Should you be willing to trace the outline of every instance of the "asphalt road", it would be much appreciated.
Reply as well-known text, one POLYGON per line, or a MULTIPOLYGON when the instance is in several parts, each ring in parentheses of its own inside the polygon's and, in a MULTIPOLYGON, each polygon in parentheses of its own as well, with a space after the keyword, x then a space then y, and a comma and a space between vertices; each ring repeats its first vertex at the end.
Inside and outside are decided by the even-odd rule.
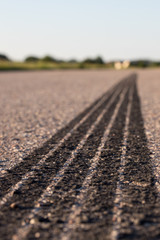
POLYGON ((76 239, 123 239, 160 239, 160 146, 160 102, 159 98, 160 88, 160 70, 141 70, 137 71, 84 71, 12 73, 0 73, 0 106, 1 114, 0 135, 1 145, 0 152, 1 156, 0 163, 0 239, 14 240, 35 239, 59 239, 63 240, 76 239))

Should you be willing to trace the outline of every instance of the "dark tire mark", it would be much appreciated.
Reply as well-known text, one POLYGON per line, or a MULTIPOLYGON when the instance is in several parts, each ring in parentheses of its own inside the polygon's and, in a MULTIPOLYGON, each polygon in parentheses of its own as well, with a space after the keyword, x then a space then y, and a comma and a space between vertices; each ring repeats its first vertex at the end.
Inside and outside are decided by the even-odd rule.
POLYGON ((124 84, 124 80, 123 80, 114 87, 111 96, 108 96, 108 91, 100 98, 97 100, 89 107, 83 112, 79 115, 73 120, 64 128, 57 133, 40 148, 37 149, 32 153, 30 155, 23 159, 23 161, 7 172, 9 173, 5 175, 6 176, 0 178, 0 197, 7 193, 8 189, 13 185, 20 181, 22 179, 23 175, 30 171, 32 167, 38 163, 61 139, 70 131, 71 131, 76 124, 100 101, 105 95, 109 97, 102 103, 100 107, 94 111, 84 123, 75 131, 73 131, 72 136, 55 152, 55 156, 63 149, 68 147, 69 151, 68 154, 70 153, 70 149, 71 151, 76 145, 73 140, 74 138, 76 143, 79 135, 80 139, 85 133, 97 116, 98 116, 105 106, 110 99, 114 92, 119 87, 124 84))
MULTIPOLYGON (((111 97, 111 95, 77 130, 72 134, 71 138, 67 140, 61 148, 53 154, 53 156, 47 159, 44 165, 39 167, 34 177, 28 179, 28 180, 20 189, 16 191, 12 198, 1 208, 0 233, 0 238, 5 239, 11 239, 11 236, 15 233, 16 229, 20 224, 22 220, 30 211, 33 208, 36 201, 39 197, 43 191, 48 185, 52 179, 55 174, 56 174, 60 167, 62 167, 67 158, 71 153, 71 152, 79 142, 81 137, 83 137, 87 130, 97 117, 104 108, 107 103, 111 97), (10 206, 12 202, 16 203, 16 207, 11 209, 10 206), (7 233, 6 230, 3 226, 7 226, 7 233)), ((110 118, 113 112, 115 106, 119 99, 118 96, 103 119, 96 129, 94 135, 88 140, 90 143, 90 147, 93 143, 98 147, 97 143, 99 142, 104 130, 104 126, 106 125, 110 118)), ((114 91, 119 87, 121 87, 129 81, 127 80, 118 85, 114 90, 114 91)), ((83 165, 80 161, 81 159, 77 157, 78 164, 83 165)), ((93 155, 93 147, 88 156, 93 155)), ((62 191, 66 191, 62 185, 62 191)), ((21 174, 21 172, 17 171, 16 174, 21 174)), ((78 177, 81 185, 82 182, 80 178, 78 177)), ((84 166, 88 167, 87 162, 84 166)), ((77 167, 76 170, 74 168, 73 171, 77 171, 77 167)), ((84 154, 85 157, 85 151, 84 154)))
POLYGON ((123 200, 124 206, 122 209, 122 221, 121 225, 120 232, 118 239, 143 239, 148 240, 152 239, 155 240, 160 239, 160 204, 157 191, 155 185, 155 180, 153 175, 152 162, 150 155, 150 152, 147 146, 147 139, 145 133, 144 127, 144 123, 141 111, 141 105, 136 84, 135 81, 134 86, 133 102, 131 110, 131 115, 129 127, 129 133, 127 145, 126 164, 124 174, 124 181, 122 187, 123 200))
POLYGON ((100 239, 108 239, 111 232, 113 223, 112 220, 113 213, 112 212, 114 205, 114 201, 117 184, 118 178, 118 170, 120 166, 121 160, 123 138, 125 125, 125 121, 127 112, 127 105, 129 96, 129 92, 128 92, 119 110, 119 111, 109 135, 108 141, 106 143, 99 162, 97 168, 97 172, 93 178, 90 187, 86 201, 84 205, 81 213, 79 217, 79 228, 72 234, 72 239, 93 239, 91 240, 100 239))
MULTIPOLYGON (((43 206, 42 210, 40 214, 37 218, 38 220, 42 218, 48 219, 47 214, 49 211, 51 215, 50 217, 51 219, 48 224, 49 226, 46 231, 41 229, 42 225, 38 226, 38 225, 34 226, 28 236, 28 239, 32 239, 36 232, 42 233, 40 239, 51 239, 54 237, 58 240, 58 235, 62 232, 64 225, 70 213, 70 210, 75 201, 76 197, 79 193, 81 189, 84 179, 86 176, 91 163, 90 161, 94 156, 100 143, 102 137, 105 129, 107 126, 112 115, 116 105, 119 100, 119 95, 116 100, 105 115, 101 122, 97 127, 93 135, 89 137, 84 147, 77 155, 74 162, 70 166, 68 170, 65 173, 64 177, 61 182, 57 185, 56 189, 53 194, 48 201, 48 205, 52 200, 54 203, 54 207, 52 204, 48 206, 43 206), (65 196, 61 195, 66 192, 65 196), (54 232, 54 236, 52 235, 54 232)), ((114 128, 118 122, 119 131, 123 132, 121 127, 126 123, 122 121, 125 119, 125 110, 127 105, 128 97, 128 92, 125 98, 120 109, 114 125, 111 131, 110 136, 110 140, 112 143, 112 134, 116 132, 114 128)), ((114 154, 116 155, 121 143, 118 137, 116 139, 118 146, 109 146, 114 149, 114 154)), ((84 235, 81 239, 88 239, 85 231, 84 235)), ((80 239, 82 233, 78 235, 78 239, 80 239)), ((94 204, 94 201, 87 206, 90 208, 90 204, 94 204)), ((110 151, 108 156, 112 156, 111 155, 110 151)), ((101 203, 103 205, 103 199, 101 203)), ((117 158, 120 154, 119 152, 117 158)), ((103 169, 98 169, 98 171, 103 169)), ((113 151, 111 148, 111 152, 113 151)), ((109 172, 109 168, 107 171, 109 172)), ((123 135, 123 133, 120 134, 123 135)), ((113 170, 116 171, 116 169, 113 170)))

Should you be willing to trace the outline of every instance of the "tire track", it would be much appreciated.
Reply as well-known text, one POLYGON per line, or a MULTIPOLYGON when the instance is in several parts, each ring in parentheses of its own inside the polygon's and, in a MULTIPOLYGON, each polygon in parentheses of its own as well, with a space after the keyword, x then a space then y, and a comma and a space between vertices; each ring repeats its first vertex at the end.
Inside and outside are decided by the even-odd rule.
MULTIPOLYGON (((113 115, 111 119, 110 123, 108 127, 105 131, 100 147, 98 148, 98 152, 95 156, 88 172, 89 172, 84 181, 82 189, 80 193, 77 197, 76 202, 72 207, 71 212, 68 218, 67 224, 65 225, 64 230, 60 238, 60 239, 65 240, 73 239, 73 238, 77 239, 78 236, 81 236, 78 238, 82 239, 87 238, 95 239, 97 238, 102 239, 102 235, 106 237, 106 232, 104 235, 104 230, 102 227, 102 222, 101 220, 100 227, 100 231, 99 229, 99 225, 97 219, 96 220, 96 226, 95 223, 94 225, 92 220, 94 211, 90 209, 93 203, 93 207, 97 201, 97 199, 93 197, 95 190, 95 188, 93 192, 93 181, 95 181, 97 173, 98 171, 103 169, 104 172, 104 168, 100 168, 100 162, 102 161, 104 162, 101 157, 102 152, 110 135, 110 131, 112 131, 113 125, 115 123, 115 119, 119 118, 119 114, 122 110, 126 110, 122 108, 127 105, 128 95, 128 91, 125 97, 125 95, 124 95, 117 105, 117 106, 113 115), (92 228, 89 229, 89 234, 87 235, 83 228, 81 230, 80 227, 80 219, 81 217, 87 219, 92 222, 92 228), (91 211, 86 214, 82 211, 84 208, 84 204, 85 206, 87 202, 88 203, 90 204, 85 208, 89 209, 91 211), (92 202, 88 195, 88 193, 92 188, 92 202), (80 232, 77 236, 77 237, 73 236, 77 228, 80 232), (99 230, 99 233, 96 237, 96 231, 99 230)), ((106 198, 102 199, 101 197, 101 201, 99 205, 98 203, 98 207, 101 208, 104 203, 104 199, 106 199, 105 200, 107 204, 106 198)), ((104 228, 106 228, 106 221, 104 224, 104 228)), ((100 199, 100 195, 96 196, 100 199)), ((102 175, 101 173, 101 177, 102 179, 102 175)), ((100 189, 101 193, 102 189, 100 189)), ((102 211, 101 214, 103 214, 102 211)), ((103 220, 105 219, 104 217, 103 220)))
MULTIPOLYGON (((83 182, 89 171, 92 161, 101 142, 102 137, 105 129, 108 125, 112 116, 116 106, 119 102, 119 97, 113 106, 110 107, 110 109, 99 126, 98 127, 93 136, 90 137, 89 140, 81 152, 77 156, 74 162, 70 166, 69 170, 66 172, 64 177, 60 183, 56 187, 54 193, 49 196, 45 203, 41 205, 42 210, 35 220, 36 224, 34 225, 32 230, 27 238, 28 239, 32 239, 35 234, 40 231, 41 233, 41 239, 50 239, 55 235, 55 239, 59 239, 58 235, 60 234, 63 229, 65 223, 70 213, 70 210, 74 202, 82 189, 83 182), (44 228, 41 232, 41 229, 42 225, 45 224, 45 220, 49 226, 48 227, 46 232, 44 228), (50 217, 48 218, 48 213, 50 213, 50 217), (57 207, 52 207, 54 202, 54 205, 57 207), (49 228, 52 231, 48 231, 49 228)), ((92 173, 92 168, 91 171, 92 173)))
MULTIPOLYGON (((14 192, 20 188, 26 181, 27 183, 28 178, 34 177, 34 173, 35 175, 36 171, 39 171, 39 166, 43 166, 49 157, 53 157, 54 152, 59 151, 60 151, 60 147, 64 149, 64 143, 66 149, 66 142, 71 140, 71 142, 74 134, 78 135, 77 134, 76 130, 78 130, 78 126, 80 128, 85 126, 80 124, 86 124, 86 121, 89 119, 85 116, 72 130, 72 131, 67 134, 48 154, 39 161, 39 163, 31 168, 31 171, 26 173, 19 182, 12 186, 10 190, 7 194, 6 193, 2 199, 1 197, 0 203, 0 207, 2 207, 8 200, 8 199, 12 197, 14 192)), ((111 91, 111 94, 109 95, 107 100, 103 99, 105 100, 102 99, 102 104, 101 101, 93 108, 89 114, 89 116, 93 113, 94 113, 97 108, 104 104, 108 102, 112 96, 114 92, 115 91, 111 91)), ((1 193, 2 195, 2 190, 4 194, 6 190, 6 185, 7 185, 8 188, 8 181, 7 184, 5 185, 3 185, 3 188, 1 189, 1 193)), ((76 146, 77 145, 73 146, 76 147, 76 146)), ((87 115, 88 117, 88 114, 87 115)))
MULTIPOLYGON (((46 159, 45 165, 38 168, 37 169, 36 177, 32 179, 31 178, 27 181, 25 185, 15 192, 12 198, 2 207, 1 212, 0 236, 4 239, 10 239, 11 235, 14 233, 15 229, 20 223, 22 219, 30 210, 34 205, 34 203, 42 193, 43 189, 45 189, 49 183, 51 177, 55 175, 60 167, 62 167, 67 158, 75 147, 75 143, 78 146, 79 138, 81 139, 89 128, 91 123, 93 123, 105 106, 110 99, 113 93, 112 93, 110 97, 91 115, 91 117, 84 122, 71 137, 59 150, 55 152, 53 156, 46 159), (5 225, 8 224, 7 233, 3 227, 5 225), (10 207, 12 203, 16 203, 14 208, 11 209, 10 207)), ((114 108, 119 99, 118 96, 108 112, 108 120, 112 114, 114 108)), ((96 134, 103 133, 103 129, 99 123, 96 134)), ((100 122, 104 124, 104 120, 100 122)), ((15 173, 18 174, 20 173, 15 173)))
POLYGON ((115 197, 114 201, 113 216, 112 215, 113 228, 111 224, 111 227, 112 229, 109 235, 112 240, 116 240, 119 232, 120 230, 120 226, 119 222, 121 215, 121 209, 120 207, 122 199, 123 198, 121 188, 121 184, 124 180, 124 170, 126 163, 126 162, 127 142, 129 133, 129 125, 131 114, 131 108, 133 100, 133 89, 132 87, 131 91, 127 108, 127 112, 126 116, 124 132, 122 148, 121 152, 121 158, 120 165, 118 171, 119 177, 118 175, 118 180, 115 197))
POLYGON ((141 111, 140 100, 138 94, 136 83, 134 85, 133 100, 131 110, 131 114, 129 126, 128 131, 128 137, 126 149, 125 163, 123 171, 123 177, 120 183, 121 191, 121 200, 118 207, 119 215, 117 220, 117 232, 114 239, 144 239, 148 240, 153 239, 160 239, 160 204, 157 190, 155 184, 155 176, 153 175, 152 162, 150 155, 150 152, 147 146, 147 140, 144 129, 144 124, 142 115, 141 111))
MULTIPOLYGON (((57 185, 63 178, 66 171, 74 160, 77 154, 82 148, 86 142, 86 141, 88 138, 93 132, 96 127, 103 117, 118 94, 120 94, 121 90, 122 89, 118 89, 114 96, 113 95, 111 100, 106 107, 98 117, 96 121, 91 127, 88 131, 85 136, 80 142, 77 147, 73 152, 72 150, 71 156, 65 163, 53 179, 50 184, 45 190, 41 196, 38 200, 34 208, 29 215, 29 216, 25 217, 27 218, 27 222, 34 222, 32 221, 36 218, 38 211, 40 211, 41 210, 40 205, 42 205, 46 202, 46 198, 52 194, 53 194, 54 191, 57 185)), ((24 239, 25 237, 31 228, 32 226, 32 224, 27 224, 25 228, 23 227, 19 229, 16 235, 16 239, 22 239, 22 235, 24 239)))
MULTIPOLYGON (((52 156, 53 152, 57 150, 57 152, 59 151, 60 147, 64 149, 64 145, 65 141, 72 138, 73 134, 79 131, 80 133, 81 128, 85 125, 90 121, 90 125, 97 115, 98 115, 105 105, 107 103, 114 92, 119 85, 123 85, 123 81, 119 83, 110 91, 107 91, 102 97, 95 102, 82 113, 75 119, 70 122, 66 127, 61 130, 48 141, 40 148, 35 150, 32 154, 26 157, 21 163, 17 165, 8 172, 5 176, 1 176, 0 180, 0 190, 1 188, 0 195, 1 197, 5 195, 9 189, 20 181, 25 174, 32 170, 32 167, 39 163, 43 157, 44 161, 48 158, 52 156), (106 97, 108 96, 109 98, 106 97), (90 111, 89 113, 87 112, 90 111)), ((3 204, 3 201, 0 203, 3 204)))

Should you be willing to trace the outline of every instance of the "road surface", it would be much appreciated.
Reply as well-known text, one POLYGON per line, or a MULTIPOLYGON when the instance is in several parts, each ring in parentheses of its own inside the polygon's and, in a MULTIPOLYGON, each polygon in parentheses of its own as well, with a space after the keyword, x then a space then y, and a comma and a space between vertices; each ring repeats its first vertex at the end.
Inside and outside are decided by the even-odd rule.
POLYGON ((160 102, 159 98, 160 90, 160 70, 130 70, 126 71, 75 71, 3 73, 0 74, 0 106, 1 112, 0 135, 1 145, 0 152, 1 156, 0 163, 0 239, 11 239, 15 240, 32 239, 60 239, 64 240, 77 239, 160 239, 160 136, 160 102))

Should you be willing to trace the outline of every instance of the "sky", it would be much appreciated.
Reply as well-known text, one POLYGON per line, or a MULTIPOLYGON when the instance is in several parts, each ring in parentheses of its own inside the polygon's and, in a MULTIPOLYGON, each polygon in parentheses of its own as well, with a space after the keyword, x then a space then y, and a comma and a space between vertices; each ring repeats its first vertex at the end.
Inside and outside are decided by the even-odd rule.
POLYGON ((0 0, 0 53, 5 54, 13 60, 21 61, 26 57, 31 55, 41 57, 48 55, 67 60, 75 58, 79 60, 90 57, 102 56, 106 61, 122 59, 146 59, 160 60, 160 0, 0 0))

